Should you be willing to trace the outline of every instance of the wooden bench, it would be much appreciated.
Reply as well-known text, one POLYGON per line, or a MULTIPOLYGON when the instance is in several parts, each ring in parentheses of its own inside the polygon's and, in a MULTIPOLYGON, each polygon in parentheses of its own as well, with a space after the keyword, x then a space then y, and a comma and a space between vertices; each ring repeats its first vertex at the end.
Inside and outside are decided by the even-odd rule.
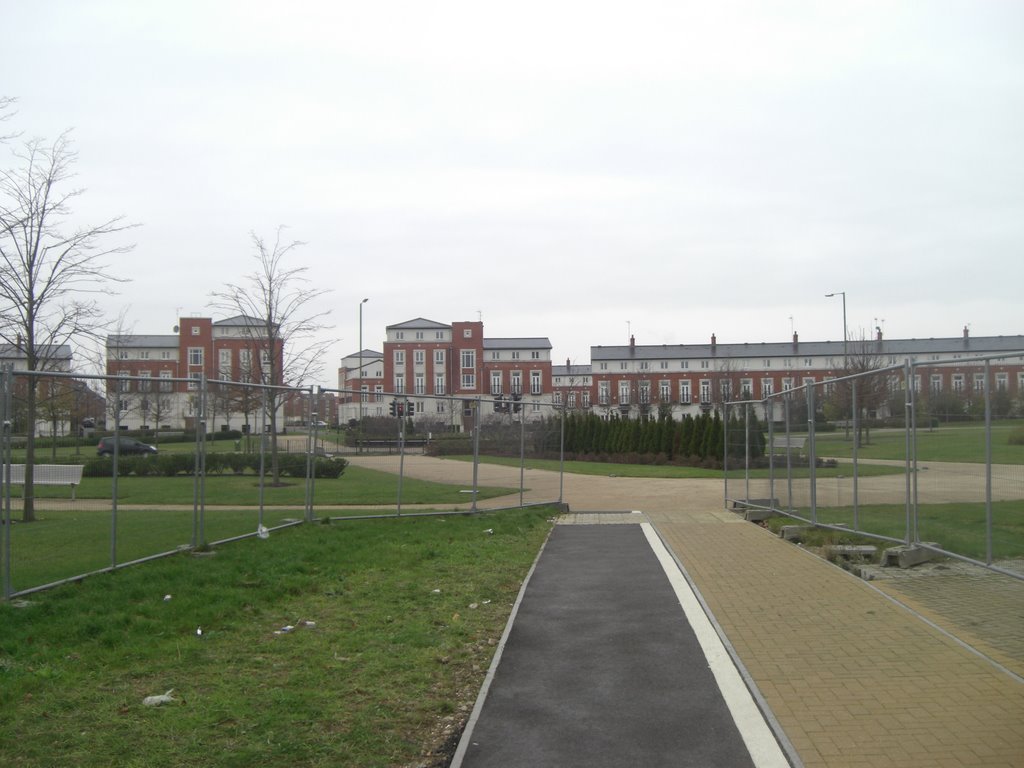
MULTIPOLYGON (((59 465, 37 464, 34 467, 33 481, 34 485, 71 486, 71 500, 75 500, 75 489, 81 482, 83 470, 83 465, 75 464, 59 465)), ((25 464, 11 464, 10 481, 11 485, 25 485, 25 464)))
POLYGON ((784 454, 794 454, 799 456, 803 449, 807 438, 804 436, 773 436, 771 447, 771 451, 773 455, 784 454))

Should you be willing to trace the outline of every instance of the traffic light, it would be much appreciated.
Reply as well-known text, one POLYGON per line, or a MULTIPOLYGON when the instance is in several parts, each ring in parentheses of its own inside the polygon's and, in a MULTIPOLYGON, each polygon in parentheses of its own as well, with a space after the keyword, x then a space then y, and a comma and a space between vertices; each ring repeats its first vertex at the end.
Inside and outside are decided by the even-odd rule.
POLYGON ((415 405, 413 401, 406 401, 405 406, 405 414, 410 417, 414 416, 415 410, 415 405))
POLYGON ((506 407, 503 395, 496 395, 494 402, 494 411, 499 413, 505 411, 506 407))
POLYGON ((390 415, 394 417, 398 415, 398 403, 396 400, 392 400, 390 404, 390 415))
POLYGON ((404 414, 404 403, 399 401, 396 405, 397 407, 397 416, 402 417, 404 414))
POLYGON ((513 403, 512 408, 514 413, 519 413, 521 406, 520 401, 522 396, 518 393, 514 393, 512 396, 513 403))

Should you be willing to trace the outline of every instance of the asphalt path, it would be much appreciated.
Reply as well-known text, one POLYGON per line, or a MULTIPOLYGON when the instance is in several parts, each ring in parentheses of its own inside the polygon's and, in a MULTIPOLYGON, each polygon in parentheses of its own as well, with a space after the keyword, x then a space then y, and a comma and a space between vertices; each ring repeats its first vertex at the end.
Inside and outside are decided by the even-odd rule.
MULTIPOLYGON (((546 766, 602 768, 609 765, 740 767, 756 765, 734 714, 720 690, 718 678, 646 533, 640 525, 556 525, 526 584, 452 765, 456 768, 509 768, 546 766)), ((757 733, 767 733, 762 719, 757 733)))

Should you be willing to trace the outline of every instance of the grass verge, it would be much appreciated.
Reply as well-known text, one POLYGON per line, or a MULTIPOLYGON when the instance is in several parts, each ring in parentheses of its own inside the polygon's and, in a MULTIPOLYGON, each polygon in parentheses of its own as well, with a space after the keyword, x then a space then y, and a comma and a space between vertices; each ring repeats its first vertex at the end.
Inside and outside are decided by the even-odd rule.
POLYGON ((0 735, 6 766, 381 766, 446 764, 438 751, 467 717, 522 580, 549 529, 550 508, 468 517, 397 519, 302 526, 219 548, 214 556, 181 555, 33 595, 26 607, 0 604, 0 735), (176 701, 161 707, 143 707, 143 697, 173 689, 176 701))

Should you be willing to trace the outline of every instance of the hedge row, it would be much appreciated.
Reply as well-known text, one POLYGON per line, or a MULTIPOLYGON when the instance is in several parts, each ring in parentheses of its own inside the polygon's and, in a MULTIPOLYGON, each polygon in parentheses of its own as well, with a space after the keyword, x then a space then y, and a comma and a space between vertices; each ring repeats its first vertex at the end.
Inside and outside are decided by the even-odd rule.
MULTIPOLYGON (((194 474, 195 454, 169 453, 156 456, 119 456, 119 475, 125 475, 174 477, 172 476, 194 474)), ((224 453, 208 453, 206 457, 206 475, 221 475, 227 473, 239 475, 249 472, 258 473, 260 466, 260 454, 224 453)), ((278 454, 278 463, 281 475, 293 477, 306 477, 306 454, 278 454)), ((349 463, 344 459, 316 457, 314 461, 316 478, 336 479, 341 476, 349 463)), ((112 477, 113 459, 106 457, 99 457, 85 461, 83 477, 112 477)), ((271 457, 266 454, 264 472, 270 474, 271 457)))

